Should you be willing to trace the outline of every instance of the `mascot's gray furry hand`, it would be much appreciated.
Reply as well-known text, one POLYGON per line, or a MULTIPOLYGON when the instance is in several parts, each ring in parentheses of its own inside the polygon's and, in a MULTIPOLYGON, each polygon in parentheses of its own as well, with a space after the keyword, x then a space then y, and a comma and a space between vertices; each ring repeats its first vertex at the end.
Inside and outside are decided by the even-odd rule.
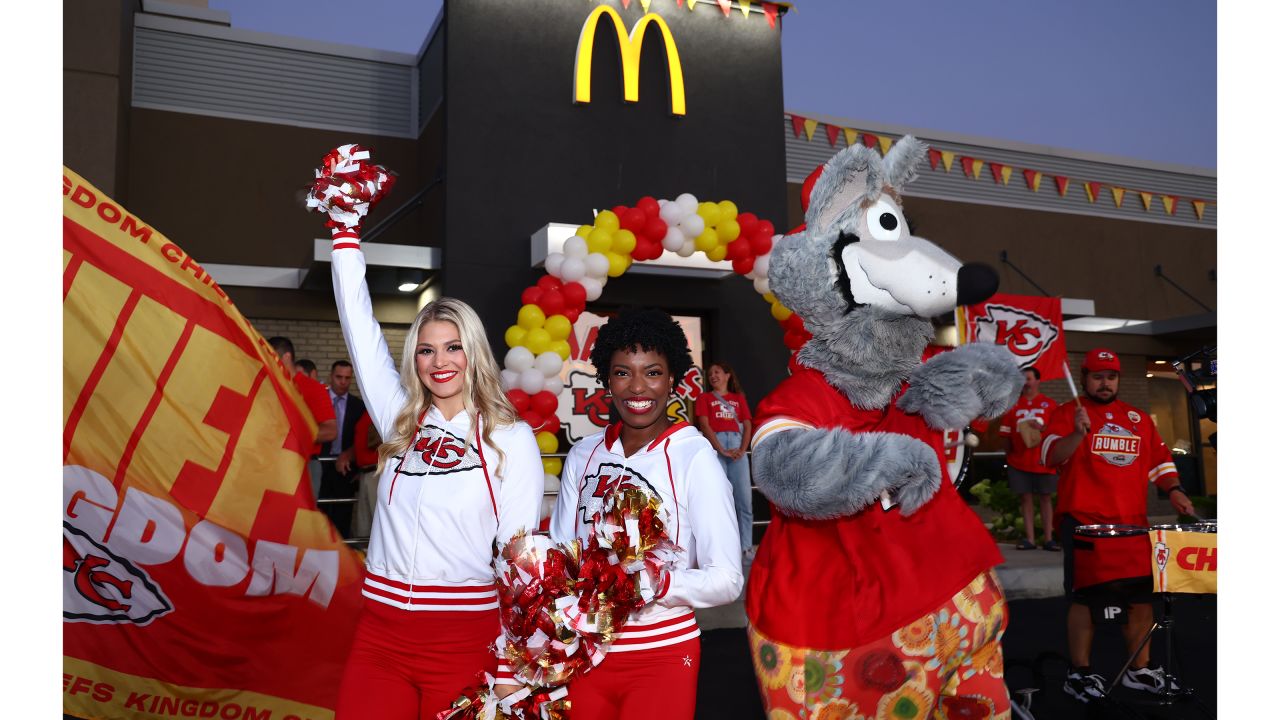
POLYGON ((994 419, 1001 416, 1015 404, 1024 383, 1022 372, 1013 356, 1005 347, 987 343, 971 343, 935 356, 911 372, 908 379, 910 386, 897 401, 898 407, 906 412, 921 415, 928 425, 936 429, 961 428, 977 417, 994 419))
POLYGON ((854 434, 842 429, 806 429, 777 432, 761 441, 753 452, 753 474, 762 493, 778 508, 790 514, 813 519, 827 519, 853 514, 878 501, 882 492, 889 491, 904 515, 912 514, 927 502, 940 487, 941 471, 937 455, 927 444, 910 436, 894 433, 872 432, 854 434))

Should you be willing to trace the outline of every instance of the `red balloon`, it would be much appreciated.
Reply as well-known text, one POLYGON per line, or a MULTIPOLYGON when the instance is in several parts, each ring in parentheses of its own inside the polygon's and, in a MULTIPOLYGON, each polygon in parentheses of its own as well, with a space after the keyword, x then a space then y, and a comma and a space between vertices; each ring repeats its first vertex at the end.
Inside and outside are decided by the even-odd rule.
POLYGON ((657 217, 660 210, 660 205, 656 199, 651 196, 645 196, 637 202, 636 207, 646 214, 649 218, 657 217))
POLYGON ((520 418, 532 428, 536 428, 544 422, 544 418, 531 409, 520 413, 520 418))
POLYGON ((565 308, 566 304, 564 297, 561 291, 557 289, 555 290, 547 290, 543 292, 537 303, 547 317, 558 314, 562 314, 565 308))
POLYGON ((521 296, 521 305, 538 304, 543 292, 542 288, 535 286, 530 286, 524 290, 521 296))
POLYGON ((641 234, 645 229, 648 219, 644 211, 637 208, 630 208, 620 217, 620 227, 630 230, 634 234, 641 234))
POLYGON ((804 345, 807 340, 802 333, 794 331, 789 331, 784 334, 784 345, 788 348, 794 350, 798 350, 804 345))
POLYGON ((537 286, 545 290, 559 290, 562 286, 562 282, 555 276, 548 274, 541 277, 537 282, 537 286))
POLYGON ((560 291, 564 299, 566 308, 575 308, 579 310, 585 308, 586 298, 586 291, 580 283, 576 282, 564 283, 560 291))
POLYGON ((752 213, 742 213, 737 216, 737 220, 740 230, 741 236, 750 237, 759 222, 758 217, 752 213))
POLYGON ((803 320, 799 315, 793 312, 783 323, 784 327, 788 330, 805 331, 805 328, 803 320))
POLYGON ((768 220, 760 220, 756 227, 755 233, 762 234, 772 237, 775 233, 775 228, 772 222, 768 220))
POLYGON ((726 259, 733 261, 743 258, 752 256, 750 241, 744 237, 741 237, 729 243, 726 247, 726 259))
POLYGON ((506 392, 507 396, 519 414, 528 410, 530 407, 531 398, 529 394, 518 388, 514 388, 506 392))
POLYGON ((736 258, 732 262, 733 271, 740 275, 746 275, 751 272, 754 266, 755 258, 750 256, 736 258))
POLYGON ((576 322, 581 312, 581 309, 574 307, 569 307, 564 310, 563 315, 572 323, 576 322))
POLYGON ((530 401, 530 407, 532 411, 543 417, 555 414, 558 404, 556 396, 545 390, 543 390, 531 396, 530 401))
POLYGON ((549 432, 555 434, 560 429, 560 419, 553 414, 546 417, 542 425, 535 429, 535 434, 541 432, 549 432))
POLYGON ((665 238, 668 230, 667 224, 658 217, 650 217, 645 224, 641 234, 654 242, 659 243, 665 238))
POLYGON ((752 253, 757 256, 768 254, 772 247, 772 238, 771 234, 765 233, 757 229, 757 233, 750 238, 750 246, 752 253))
POLYGON ((612 208, 612 212, 617 216, 620 222, 623 216, 630 208, 624 205, 619 205, 612 208))

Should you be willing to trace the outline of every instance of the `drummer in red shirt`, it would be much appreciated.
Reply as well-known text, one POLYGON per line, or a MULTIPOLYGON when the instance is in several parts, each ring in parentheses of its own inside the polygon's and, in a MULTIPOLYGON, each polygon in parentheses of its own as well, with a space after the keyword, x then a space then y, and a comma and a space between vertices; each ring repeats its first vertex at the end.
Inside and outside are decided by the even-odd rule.
MULTIPOLYGON (((1059 468, 1059 495, 1055 518, 1064 551, 1064 587, 1071 600, 1067 624, 1071 668, 1063 690, 1084 703, 1105 696, 1106 680, 1089 668, 1094 626, 1088 603, 1096 588, 1073 589, 1075 529, 1079 525, 1112 524, 1147 526, 1147 485, 1152 482, 1168 493, 1174 509, 1185 514, 1193 512, 1192 503, 1180 486, 1171 455, 1149 415, 1117 399, 1121 364, 1115 352, 1102 348, 1091 350, 1084 360, 1082 378, 1084 393, 1079 405, 1062 404, 1050 416, 1041 445, 1045 466, 1059 468)), ((1128 652, 1133 653, 1152 624, 1150 547, 1120 559, 1126 568, 1132 567, 1131 577, 1106 584, 1105 592, 1119 593, 1129 604, 1128 620, 1124 632, 1128 652)), ((1149 668, 1149 644, 1144 644, 1120 680, 1125 686, 1154 693, 1164 692, 1165 676, 1163 668, 1149 668)))

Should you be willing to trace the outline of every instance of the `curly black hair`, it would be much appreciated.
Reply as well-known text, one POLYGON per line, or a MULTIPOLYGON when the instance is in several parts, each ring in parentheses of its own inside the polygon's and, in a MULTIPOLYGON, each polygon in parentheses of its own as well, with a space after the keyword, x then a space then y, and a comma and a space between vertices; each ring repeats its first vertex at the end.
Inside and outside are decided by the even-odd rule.
POLYGON ((669 371, 677 384, 693 365, 686 336, 678 323, 667 313, 659 309, 627 307, 601 326, 589 358, 596 369, 596 377, 602 385, 607 386, 609 369, 613 352, 635 350, 656 352, 666 358, 669 371))

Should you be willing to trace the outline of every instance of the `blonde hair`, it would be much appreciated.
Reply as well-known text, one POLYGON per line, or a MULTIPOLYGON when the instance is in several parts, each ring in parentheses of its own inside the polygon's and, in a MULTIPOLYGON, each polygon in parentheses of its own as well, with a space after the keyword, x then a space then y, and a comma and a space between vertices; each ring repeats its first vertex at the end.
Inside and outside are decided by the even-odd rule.
POLYGON ((432 404, 432 397, 417 374, 415 358, 420 330, 428 323, 440 321, 453 323, 457 328, 467 363, 463 376, 464 406, 472 419, 467 438, 478 430, 479 439, 496 450, 499 457, 497 474, 502 475, 506 454, 491 442, 493 428, 512 426, 519 418, 515 409, 501 389, 499 370, 478 315, 468 304, 455 298, 443 297, 425 305, 415 319, 405 339, 400 368, 401 382, 408 395, 407 401, 395 419, 392 437, 379 447, 378 473, 390 457, 408 452, 417 434, 420 419, 432 404))

